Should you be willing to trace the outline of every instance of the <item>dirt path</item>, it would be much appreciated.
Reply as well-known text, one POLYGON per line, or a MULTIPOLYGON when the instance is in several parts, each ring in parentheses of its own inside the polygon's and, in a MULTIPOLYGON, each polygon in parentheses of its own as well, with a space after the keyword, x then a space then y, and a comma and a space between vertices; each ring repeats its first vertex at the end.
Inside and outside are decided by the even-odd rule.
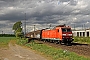
POLYGON ((35 53, 35 52, 28 49, 25 49, 25 48, 18 45, 12 45, 10 42, 9 47, 9 49, 5 48, 0 49, 0 60, 48 60, 46 58, 42 57, 42 56, 35 53))

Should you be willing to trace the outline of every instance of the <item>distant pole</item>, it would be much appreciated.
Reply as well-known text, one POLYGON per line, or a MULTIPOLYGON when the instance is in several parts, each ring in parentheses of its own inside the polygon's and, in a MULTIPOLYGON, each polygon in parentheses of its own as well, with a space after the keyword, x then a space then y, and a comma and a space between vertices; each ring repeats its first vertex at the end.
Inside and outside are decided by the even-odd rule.
POLYGON ((51 27, 51 23, 49 26, 49 30, 51 27))
POLYGON ((85 23, 84 25, 84 29, 87 29, 85 27, 85 23))
POLYGON ((2 37, 3 35, 3 30, 2 32, 2 37))
POLYGON ((35 37, 35 24, 34 26, 34 39, 35 37))
POLYGON ((82 26, 82 31, 83 29, 83 24, 82 26))
POLYGON ((74 25, 74 31, 75 29, 75 23, 74 25))
POLYGON ((24 27, 25 31, 24 34, 25 32, 24 38, 26 34, 26 12, 25 14, 25 26, 24 27))
POLYGON ((35 30, 35 24, 34 26, 34 32, 35 30))
POLYGON ((3 35, 3 30, 2 33, 3 35))

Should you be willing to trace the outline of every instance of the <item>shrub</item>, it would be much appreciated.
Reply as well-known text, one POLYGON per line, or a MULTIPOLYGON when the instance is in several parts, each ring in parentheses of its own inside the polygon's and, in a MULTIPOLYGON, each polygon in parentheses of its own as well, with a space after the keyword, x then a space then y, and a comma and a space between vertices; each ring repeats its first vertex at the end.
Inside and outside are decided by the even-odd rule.
POLYGON ((22 38, 23 37, 23 33, 21 32, 17 32, 16 35, 17 38, 22 38))
POLYGON ((74 37, 74 42, 86 43, 89 43, 90 45, 90 37, 74 37))

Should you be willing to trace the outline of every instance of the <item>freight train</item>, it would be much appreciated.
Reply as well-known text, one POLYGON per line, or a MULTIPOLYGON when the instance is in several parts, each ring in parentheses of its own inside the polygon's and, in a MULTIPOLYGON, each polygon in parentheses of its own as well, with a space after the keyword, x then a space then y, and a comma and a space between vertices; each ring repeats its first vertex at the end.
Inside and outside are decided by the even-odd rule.
POLYGON ((70 26, 63 25, 59 25, 57 26, 52 29, 44 29, 31 32, 27 33, 26 36, 26 37, 34 39, 38 39, 44 41, 44 42, 48 41, 49 42, 53 42, 62 44, 71 45, 72 41, 74 40, 73 37, 72 31, 70 26))

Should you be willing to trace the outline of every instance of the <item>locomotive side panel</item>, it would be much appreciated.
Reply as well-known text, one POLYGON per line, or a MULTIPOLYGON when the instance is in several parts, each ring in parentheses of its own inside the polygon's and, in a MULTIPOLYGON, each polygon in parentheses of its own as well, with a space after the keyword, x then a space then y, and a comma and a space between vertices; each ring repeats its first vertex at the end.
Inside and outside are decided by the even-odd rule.
POLYGON ((58 31, 54 29, 55 30, 51 30, 50 32, 50 36, 52 37, 49 38, 56 40, 54 39, 58 39, 58 31))
POLYGON ((42 39, 47 39, 49 36, 50 38, 49 34, 49 30, 43 30, 42 33, 42 39))
POLYGON ((59 30, 58 36, 61 41, 63 40, 62 37, 62 31, 60 27, 59 30))
POLYGON ((56 29, 52 30, 43 30, 42 33, 42 38, 45 39, 51 39, 56 40, 60 40, 59 37, 60 39, 59 33, 60 32, 56 29))

